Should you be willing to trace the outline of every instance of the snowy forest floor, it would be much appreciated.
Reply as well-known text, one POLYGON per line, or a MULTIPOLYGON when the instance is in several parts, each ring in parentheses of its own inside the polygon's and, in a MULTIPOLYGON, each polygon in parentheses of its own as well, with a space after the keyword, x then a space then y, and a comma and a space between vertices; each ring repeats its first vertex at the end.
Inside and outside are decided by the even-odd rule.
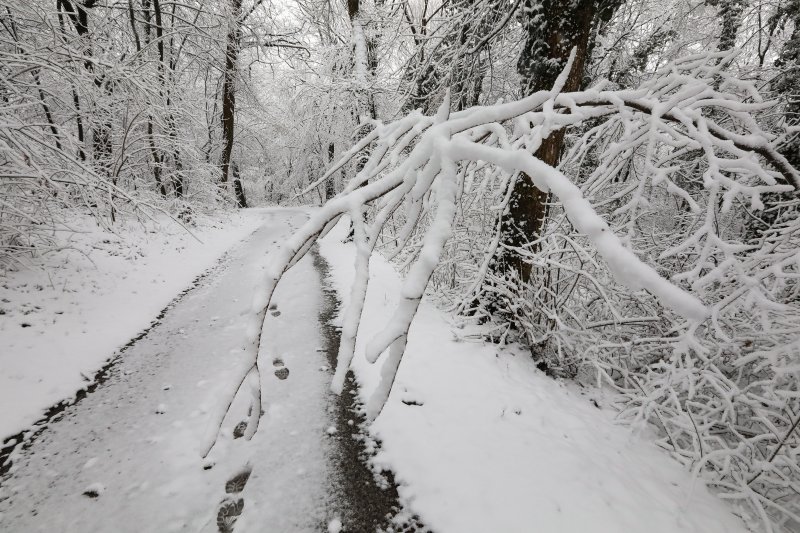
MULTIPOLYGON (((103 362, 147 323, 201 271, 214 265, 193 289, 176 298, 147 333, 132 341, 81 401, 52 411, 50 420, 8 442, 7 471, 0 480, 0 532, 230 531, 251 532, 353 531, 430 530, 441 533, 623 531, 744 532, 744 527, 727 507, 647 439, 616 423, 607 396, 546 378, 520 350, 456 339, 450 322, 431 302, 423 301, 389 402, 373 426, 363 430, 352 404, 364 402, 377 385, 380 362, 370 366, 363 357, 364 343, 385 325, 396 304, 400 278, 390 263, 375 255, 353 370, 358 386, 351 380, 342 398, 328 392, 337 345, 341 310, 347 303, 353 272, 353 244, 341 244, 347 228, 345 221, 323 240, 319 250, 296 265, 280 284, 263 334, 260 356, 263 416, 259 430, 250 442, 238 437, 237 424, 247 418, 247 401, 236 399, 211 455, 203 460, 201 446, 210 431, 209 416, 230 398, 253 292, 273 250, 307 217, 303 210, 249 210, 241 222, 194 258, 155 250, 151 273, 123 283, 125 297, 93 296, 85 286, 71 294, 82 313, 63 307, 53 291, 69 278, 52 284, 52 300, 39 303, 29 328, 18 326, 22 282, 32 271, 9 275, 3 286, 4 306, 15 309, 0 317, 1 354, 16 353, 27 362, 3 361, 3 380, 17 379, 16 388, 0 387, 3 410, 18 413, 3 417, 3 437, 30 425, 48 405, 71 396, 82 384, 73 377, 93 374, 103 362), (163 291, 137 290, 155 271, 172 269, 177 260, 184 279, 164 281, 163 291), (223 249, 258 228, 215 263, 223 249), (117 320, 111 313, 111 303, 123 307, 117 320), (45 376, 37 388, 34 369, 45 376), (28 440, 9 451, 18 437, 28 440)), ((100 263, 98 280, 112 271, 100 263)))

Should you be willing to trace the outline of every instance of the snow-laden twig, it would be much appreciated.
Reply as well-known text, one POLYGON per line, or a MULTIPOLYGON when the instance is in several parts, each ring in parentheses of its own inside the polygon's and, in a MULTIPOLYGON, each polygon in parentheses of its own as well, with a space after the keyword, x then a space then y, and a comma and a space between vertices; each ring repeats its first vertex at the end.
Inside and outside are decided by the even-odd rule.
MULTIPOLYGON (((798 507, 787 495, 798 486, 797 421, 800 329, 792 323, 800 295, 797 256, 800 223, 789 215, 756 234, 735 222, 744 208, 757 214, 769 196, 796 192, 798 174, 774 148, 780 135, 762 130, 758 116, 771 108, 743 82, 725 77, 714 54, 676 61, 634 90, 540 91, 520 100, 451 113, 447 101, 433 117, 415 111, 391 123, 374 122, 374 128, 306 191, 314 189, 366 149, 371 156, 340 194, 325 203, 276 255, 264 285, 257 288, 241 380, 253 367, 267 308, 278 280, 343 216, 349 216, 354 223, 355 269, 351 307, 347 308, 333 390, 339 392, 354 355, 369 277, 369 258, 379 244, 408 267, 395 315, 379 336, 364 343, 367 360, 381 364, 381 383, 366 407, 370 419, 378 416, 389 397, 419 302, 432 282, 440 286, 445 275, 466 292, 465 310, 487 290, 503 301, 530 345, 540 347, 563 367, 584 366, 629 398, 626 417, 654 421, 666 434, 665 446, 687 465, 701 462, 715 485, 758 507, 757 514, 795 517, 798 507), (490 270, 491 258, 501 245, 499 220, 515 181, 526 178, 554 197, 551 219, 536 248, 510 249, 535 265, 533 283, 522 287, 490 270), (565 162, 556 170, 533 155, 543 139, 562 128, 571 135, 565 162), (399 227, 388 232, 388 220, 398 221, 399 227)), ((491 329, 504 341, 511 328, 498 326, 491 329)))
MULTIPOLYGON (((543 163, 532 155, 530 149, 553 131, 600 118, 641 116, 657 135, 672 135, 678 147, 687 146, 703 150, 718 169, 740 168, 763 183, 739 180, 727 171, 718 171, 708 179, 755 197, 769 190, 785 190, 786 186, 776 185, 776 176, 783 176, 783 182, 794 182, 797 173, 773 156, 769 135, 759 130, 753 121, 740 120, 748 133, 732 133, 703 115, 704 106, 728 112, 737 118, 757 108, 761 104, 740 104, 679 70, 633 91, 588 91, 573 93, 543 91, 514 102, 474 108, 450 114, 447 101, 433 118, 416 112, 389 124, 377 124, 376 128, 316 183, 322 183, 329 174, 372 142, 371 158, 340 195, 328 201, 283 247, 273 263, 265 285, 258 288, 249 330, 248 354, 255 361, 262 323, 273 291, 284 272, 301 257, 343 214, 364 212, 366 206, 379 201, 378 208, 384 214, 402 210, 413 228, 422 204, 437 210, 402 290, 400 307, 382 335, 367 344, 367 358, 375 362, 387 347, 403 345, 417 307, 452 229, 460 189, 454 181, 458 166, 470 161, 496 167, 507 174, 526 173, 540 189, 552 192, 561 203, 571 223, 588 238, 617 279, 634 290, 644 289, 655 295, 661 303, 693 322, 702 321, 709 312, 696 296, 664 278, 623 244, 580 192, 579 188, 562 172, 543 163), (757 159, 760 154, 777 167, 777 174, 762 169, 757 159)), ((357 233, 356 308, 347 312, 347 332, 334 386, 336 390, 349 363, 363 297, 367 251, 371 251, 388 216, 380 216, 357 233)), ((383 383, 390 384, 404 349, 400 346, 392 357, 383 383)), ((373 415, 380 411, 379 401, 370 409, 373 415)), ((380 396, 387 396, 387 387, 381 387, 380 396)), ((690 61, 681 68, 697 67, 690 61)))

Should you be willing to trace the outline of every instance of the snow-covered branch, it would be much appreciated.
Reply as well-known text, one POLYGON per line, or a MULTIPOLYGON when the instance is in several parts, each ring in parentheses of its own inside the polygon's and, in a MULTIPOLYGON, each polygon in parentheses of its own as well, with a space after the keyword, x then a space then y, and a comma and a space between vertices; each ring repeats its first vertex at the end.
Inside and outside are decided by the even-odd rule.
MULTIPOLYGON (((384 383, 369 406, 369 416, 377 416, 389 392, 416 309, 453 229, 456 207, 464 190, 459 166, 471 163, 498 168, 503 174, 532 180, 541 190, 554 194, 573 226, 588 239, 615 277, 633 291, 644 289, 656 296, 661 303, 697 326, 710 314, 707 308, 686 286, 667 280, 629 248, 604 220, 573 181, 563 171, 548 166, 532 155, 543 139, 559 129, 579 126, 589 121, 605 120, 604 124, 625 129, 629 133, 616 142, 611 152, 621 154, 646 145, 651 159, 650 168, 655 180, 669 180, 670 169, 655 159, 669 160, 668 154, 687 149, 701 151, 708 166, 705 176, 707 188, 748 195, 755 206, 761 193, 788 190, 797 178, 797 173, 775 151, 771 141, 775 138, 761 130, 750 115, 766 105, 762 103, 742 104, 735 95, 715 90, 713 62, 696 57, 669 66, 662 74, 634 91, 539 92, 519 101, 474 108, 451 114, 447 100, 433 117, 414 112, 394 122, 379 125, 311 187, 319 184, 368 145, 372 147, 368 162, 341 194, 327 202, 287 243, 273 263, 266 284, 258 289, 254 303, 247 350, 255 361, 263 322, 273 290, 285 271, 344 215, 349 214, 354 223, 357 252, 355 270, 353 307, 346 312, 345 328, 333 390, 338 391, 352 358, 368 276, 369 256, 390 215, 400 210, 412 232, 422 212, 435 211, 402 289, 401 302, 394 316, 380 336, 367 344, 366 358, 375 363, 388 348, 393 347, 383 364, 384 383), (358 220, 371 204, 379 214, 363 224, 358 220), (766 170, 761 162, 777 166, 777 172, 766 170)), ((608 180, 612 160, 605 160, 583 185, 584 192, 601 173, 608 180)), ((678 196, 680 187, 672 185, 678 196)))

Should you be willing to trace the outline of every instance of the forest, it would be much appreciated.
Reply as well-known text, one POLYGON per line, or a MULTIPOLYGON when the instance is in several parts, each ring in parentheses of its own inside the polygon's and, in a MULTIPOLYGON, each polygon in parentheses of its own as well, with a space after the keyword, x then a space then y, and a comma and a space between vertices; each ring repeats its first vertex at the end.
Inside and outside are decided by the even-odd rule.
MULTIPOLYGON (((263 388, 259 353, 281 281, 335 229, 354 248, 331 389, 340 395, 360 353, 380 374, 364 405, 365 424, 380 421, 407 357, 422 302, 430 300, 447 317, 457 342, 514 348, 552 381, 600 391, 612 398, 616 423, 642 433, 731 508, 752 531, 800 531, 800 4, 796 0, 0 0, 0 284, 64 249, 78 219, 112 235, 133 221, 144 227, 157 218, 190 233, 202 217, 274 206, 307 206, 309 217, 285 238, 249 291, 253 307, 245 314, 244 355, 232 375, 222 407, 209 415, 219 429, 240 400, 253 392, 245 435, 250 440, 259 427, 263 388), (400 274, 390 319, 367 338, 363 331, 374 272, 386 262, 400 274)), ((207 434, 201 447, 207 455, 220 437, 207 434)))

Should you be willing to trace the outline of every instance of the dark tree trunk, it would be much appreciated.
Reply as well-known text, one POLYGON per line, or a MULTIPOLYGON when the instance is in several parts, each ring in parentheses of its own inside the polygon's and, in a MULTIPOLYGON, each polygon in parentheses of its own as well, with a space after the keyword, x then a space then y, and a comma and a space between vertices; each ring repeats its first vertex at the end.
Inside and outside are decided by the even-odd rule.
MULTIPOLYGON (((325 201, 331 198, 336 195, 334 176, 331 176, 325 183, 325 201)), ((328 148, 328 165, 332 164, 334 162, 335 150, 335 143, 329 143, 328 148)))
MULTIPOLYGON (((184 193, 184 185, 182 173, 183 169, 182 160, 178 146, 177 127, 172 108, 170 89, 167 78, 168 62, 170 74, 172 74, 174 65, 172 60, 167 60, 165 49, 162 15, 160 0, 152 0, 155 23, 155 31, 159 61, 158 66, 159 94, 164 104, 166 113, 167 133, 171 145, 175 169, 172 181, 175 196, 181 198, 184 193)), ((162 162, 164 158, 162 154, 161 158, 162 162)))
POLYGON ((238 55, 241 38, 241 26, 240 21, 242 0, 231 0, 232 11, 227 38, 224 74, 222 92, 222 108, 221 121, 223 133, 223 144, 221 158, 222 183, 226 183, 228 180, 234 140, 235 116, 235 89, 238 61, 238 55))
MULTIPOLYGON (((147 123, 147 137, 148 145, 153 162, 153 175, 157 190, 163 197, 167 197, 167 190, 162 178, 162 159, 155 144, 153 115, 149 113, 147 123)), ((142 10, 144 21, 144 39, 145 45, 149 45, 151 38, 151 27, 150 4, 149 0, 142 0, 142 10)), ((129 19, 134 39, 135 46, 138 54, 142 52, 142 47, 136 23, 133 0, 129 0, 128 6, 129 10, 129 19)))
MULTIPOLYGON (((602 19, 608 19, 621 2, 612 0, 598 2, 586 0, 525 0, 523 17, 526 40, 517 65, 521 80, 523 94, 527 95, 540 90, 550 90, 566 64, 572 49, 576 48, 576 55, 563 91, 575 91, 581 88, 584 69, 588 58, 589 41, 593 24, 602 19)), ((535 250, 547 217, 548 195, 534 186, 530 177, 522 174, 517 180, 511 196, 509 208, 502 220, 503 243, 507 246, 518 248, 527 247, 535 250)), ((507 252, 498 258, 497 266, 502 273, 526 282, 531 278, 531 267, 519 254, 507 252)), ((557 131, 544 140, 535 155, 548 165, 555 166, 559 163, 565 132, 557 131)))
MULTIPOLYGON (((368 112, 369 116, 374 119, 377 118, 377 112, 372 92, 364 92, 362 88, 358 88, 356 94, 356 120, 359 121, 364 112, 368 112)), ((367 69, 373 76, 378 63, 377 54, 375 48, 375 43, 370 44, 370 40, 365 38, 365 43, 367 50, 367 69), (370 56, 370 47, 374 48, 370 56)), ((351 25, 351 30, 355 32, 355 25, 360 14, 360 4, 359 0, 347 0, 348 14, 351 25)), ((365 149, 356 161, 356 173, 360 172, 363 168, 369 156, 370 148, 365 149)), ((354 142, 358 142, 362 138, 369 132, 365 127, 359 127, 354 142)), ((351 221, 349 232, 345 240, 347 243, 353 239, 355 230, 351 221)), ((357 55, 353 49, 354 66, 357 59, 357 55)), ((366 221, 366 213, 363 213, 364 217, 366 221)), ((362 188, 367 183, 362 183, 362 188)))
MULTIPOLYGON (((92 58, 93 54, 92 45, 89 33, 89 23, 88 10, 97 6, 97 0, 84 0, 83 2, 67 0, 58 0, 59 14, 62 10, 70 19, 83 45, 84 65, 85 70, 93 76, 93 83, 98 90, 110 97, 113 91, 112 84, 105 79, 103 74, 96 71, 92 58)), ((98 123, 92 130, 92 143, 95 165, 103 175, 110 176, 111 172, 112 145, 111 136, 112 125, 108 116, 102 116, 98 119, 98 123)))
POLYGON ((744 0, 708 0, 708 4, 714 6, 718 7, 721 24, 720 36, 718 43, 718 50, 723 51, 731 50, 735 45, 737 34, 742 21, 742 15, 746 5, 744 0))
MULTIPOLYGON (((779 58, 774 64, 783 71, 775 83, 775 89, 787 99, 784 114, 787 125, 800 125, 800 0, 790 0, 785 6, 786 17, 794 22, 794 29, 789 39, 784 45, 779 58)), ((800 168, 800 133, 795 133, 788 137, 781 147, 781 151, 794 168, 800 168)))
MULTIPOLYGON (((794 22, 794 28, 789 38, 784 44, 779 57, 774 64, 782 73, 773 81, 773 89, 785 98, 784 117, 786 127, 800 126, 800 0, 790 0, 783 5, 778 15, 794 22)), ((780 193, 769 193, 761 196, 766 208, 759 214, 760 221, 751 233, 755 238, 760 239, 765 236, 765 230, 769 230, 775 225, 799 215, 796 201, 800 192, 795 191, 780 193)), ((800 133, 796 132, 787 136, 778 148, 780 152, 794 168, 800 169, 800 133)), ((779 178, 780 183, 786 184, 785 179, 779 178)))
POLYGON ((147 129, 148 143, 153 161, 153 174, 157 189, 163 197, 167 197, 167 190, 162 177, 162 162, 161 157, 155 145, 152 116, 150 117, 147 124, 147 129))
POLYGON ((85 136, 81 111, 80 99, 76 89, 73 84, 72 89, 73 103, 76 113, 76 125, 79 144, 78 151, 78 156, 81 161, 86 161, 86 154, 83 148, 85 141, 85 136))
POLYGON ((54 137, 54 143, 57 149, 61 150, 62 148, 60 140, 61 138, 57 127, 54 121, 51 110, 45 98, 45 94, 41 84, 38 71, 35 70, 31 72, 37 87, 42 107, 51 131, 54 137))
POLYGON ((233 184, 237 204, 239 208, 247 208, 247 203, 243 186, 241 181, 238 166, 235 162, 230 166, 232 166, 233 184))
MULTIPOLYGON (((373 119, 377 118, 377 112, 374 95, 371 91, 357 95, 358 101, 358 115, 366 114, 373 119)), ((365 36, 365 42, 367 61, 366 68, 370 75, 374 75, 377 69, 378 64, 377 49, 377 44, 375 38, 365 36)), ((360 14, 360 5, 359 0, 348 0, 347 4, 349 19, 351 23, 351 28, 360 14)), ((366 29, 362 27, 362 32, 366 29)))
POLYGON ((360 0, 347 0, 347 6, 349 19, 352 21, 359 13, 360 9, 360 0))
MULTIPOLYGON (((78 156, 81 161, 86 161, 86 154, 83 147, 85 142, 85 137, 82 117, 80 99, 78 93, 72 80, 70 80, 71 89, 75 111, 76 129, 79 143, 78 152, 78 156)), ((62 37, 66 42, 66 25, 64 19, 63 7, 61 1, 57 0, 57 13, 62 37)))

